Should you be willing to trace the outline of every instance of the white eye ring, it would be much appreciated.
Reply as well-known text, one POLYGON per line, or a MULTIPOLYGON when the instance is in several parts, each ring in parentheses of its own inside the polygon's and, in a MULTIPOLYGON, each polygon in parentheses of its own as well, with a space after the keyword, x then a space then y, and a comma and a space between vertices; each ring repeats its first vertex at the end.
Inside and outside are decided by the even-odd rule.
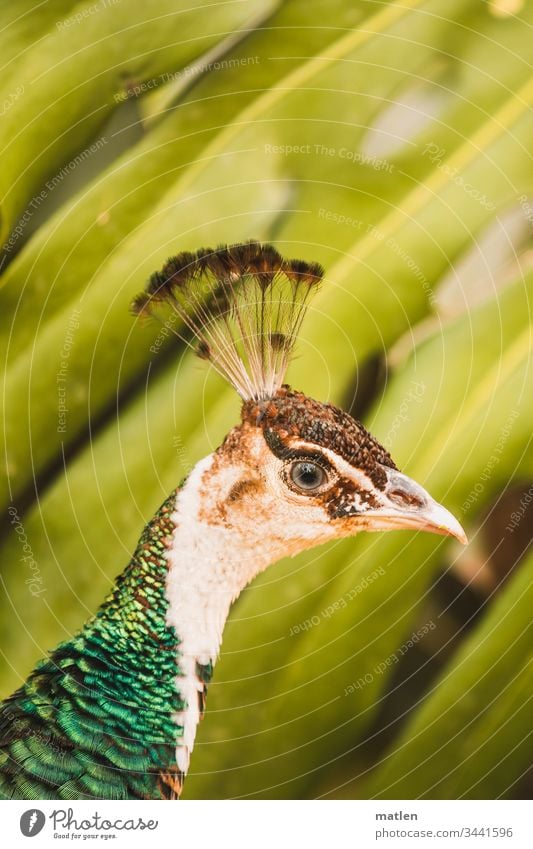
POLYGON ((297 460, 292 463, 289 472, 290 480, 296 487, 304 492, 312 492, 318 490, 326 483, 328 478, 327 474, 321 466, 309 460, 297 460))

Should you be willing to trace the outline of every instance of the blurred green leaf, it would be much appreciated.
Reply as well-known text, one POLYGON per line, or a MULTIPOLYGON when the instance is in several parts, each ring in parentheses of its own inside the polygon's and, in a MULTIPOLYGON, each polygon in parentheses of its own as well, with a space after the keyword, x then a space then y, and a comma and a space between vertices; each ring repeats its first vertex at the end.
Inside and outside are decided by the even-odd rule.
POLYGON ((533 682, 531 627, 531 609, 533 601, 533 554, 516 571, 506 588, 492 604, 483 621, 465 641, 457 655, 396 740, 393 747, 363 787, 363 793, 369 797, 396 798, 484 798, 510 794, 514 784, 530 766, 533 749, 531 737, 531 686, 533 682))
MULTIPOLYGON (((44 224, 10 265, 1 279, 4 310, 0 314, 0 351, 9 350, 10 357, 14 357, 30 344, 41 323, 49 319, 61 307, 79 297, 102 264, 140 224, 147 219, 170 184, 180 177, 214 135, 257 94, 288 72, 294 60, 281 54, 275 62, 269 61, 281 33, 291 30, 291 49, 312 54, 334 39, 337 30, 304 30, 307 6, 305 0, 284 4, 267 29, 253 33, 231 56, 235 63, 221 71, 200 78, 186 100, 170 111, 163 122, 125 152, 93 182, 78 193, 44 224)), ((348 15, 344 2, 336 0, 328 5, 331 22, 341 29, 353 16, 354 8, 348 15)))
MULTIPOLYGON (((348 167, 350 188, 370 170, 376 183, 375 169, 317 151, 325 132, 334 130, 335 151, 348 150, 356 143, 358 128, 366 126, 385 95, 397 85, 397 66, 405 55, 403 33, 420 28, 420 37, 442 36, 440 19, 409 13, 409 8, 390 6, 371 17, 365 30, 348 32, 253 101, 227 127, 223 127, 166 192, 146 220, 99 266, 88 288, 39 328, 32 344, 9 361, 5 397, 8 420, 6 435, 9 497, 18 497, 61 450, 86 432, 87 420, 103 415, 118 392, 126 392, 149 357, 149 333, 135 330, 129 357, 117 357, 132 333, 127 304, 149 275, 176 246, 176 235, 193 242, 231 240, 279 231, 279 242, 300 243, 292 219, 306 222, 306 241, 322 226, 323 187, 332 183, 331 165, 345 174, 348 167), (63 343, 73 308, 81 311, 76 339, 69 356, 69 409, 67 430, 50 439, 50 421, 57 417, 57 381, 63 343), (345 62, 365 62, 381 57, 382 66, 361 95, 358 80, 346 81, 345 62), (270 150, 292 143, 304 128, 309 154, 293 159, 270 150), (21 412, 29 402, 40 411, 31 415, 28 432, 20 428, 21 412), (313 94, 313 119, 306 118, 310 106, 310 80, 313 94), (209 210, 223 208, 223 220, 209 210), (91 374, 97 374, 97 381, 87 389, 91 374), (335 118, 342 110, 342 125, 335 118), (380 39, 387 36, 386 51, 380 39), (146 245, 158 246, 147 252, 146 245)), ((391 209, 392 198, 377 201, 374 209, 361 204, 361 222, 371 229, 354 244, 351 229, 336 238, 348 241, 346 255, 330 269, 331 280, 342 285, 363 262, 366 267, 355 288, 325 287, 323 298, 315 303, 304 339, 318 337, 331 350, 327 373, 317 345, 307 347, 304 368, 317 373, 316 395, 329 394, 329 370, 345 376, 340 393, 350 378, 354 350, 349 338, 339 345, 340 319, 349 311, 360 336, 356 352, 361 357, 392 341, 428 311, 432 280, 492 214, 450 177, 450 171, 461 168, 467 181, 473 168, 476 185, 490 186, 494 209, 509 199, 509 184, 530 159, 523 142, 529 128, 523 114, 533 94, 529 82, 516 93, 509 93, 495 119, 480 113, 481 124, 472 140, 464 141, 446 157, 445 167, 436 170, 418 152, 414 160, 413 181, 421 167, 426 174, 414 190, 407 180, 388 181, 404 194, 394 198, 399 208, 391 209), (432 234, 438 219, 445 223, 440 251, 436 251, 432 234), (453 213, 444 217, 443 208, 453 210, 458 202, 465 209, 459 221, 453 213), (379 302, 380 326, 369 320, 379 302), (501 166, 511 160, 504 178, 501 166), (387 280, 394 273, 394 290, 387 280)), ((316 232, 316 256, 328 266, 339 257, 316 232)), ((425 60, 423 51, 408 60, 415 69, 425 60)), ((522 63, 516 63, 514 81, 524 74, 522 63)), ((297 386, 302 380, 295 368, 297 386)))
MULTIPOLYGON (((43 183, 90 142, 105 119, 115 109, 129 86, 150 81, 167 72, 173 72, 199 56, 229 30, 239 26, 262 5, 258 2, 214 4, 200 0, 193 6, 180 0, 155 0, 148 6, 124 1, 104 4, 79 3, 70 13, 63 3, 49 4, 57 16, 53 22, 47 15, 48 31, 30 47, 16 67, 17 83, 24 86, 24 92, 5 113, 3 124, 2 172, 0 176, 1 211, 0 234, 4 240, 25 209, 32 216, 33 203, 43 188, 43 183), (177 34, 175 41, 168 37, 174 26, 177 34), (69 88, 65 89, 65 77, 69 77, 69 88)), ((0 98, 8 96, 12 88, 12 78, 8 78, 0 98)))
MULTIPOLYGON (((514 213, 527 222, 533 171, 531 167, 531 4, 505 19, 473 0, 408 0, 379 4, 326 0, 184 6, 159 0, 146 11, 128 0, 92 12, 93 4, 53 0, 35 11, 25 1, 0 9, 5 38, 2 115, 5 144, 0 196, 5 230, 16 226, 34 196, 101 133, 107 154, 94 160, 80 181, 47 198, 53 211, 24 245, 26 223, 5 253, 0 292, 0 353, 3 365, 2 503, 16 506, 44 583, 42 596, 29 596, 19 542, 7 524, 0 538, 2 685, 7 693, 24 678, 36 659, 84 622, 128 560, 143 524, 199 458, 215 447, 238 417, 238 401, 214 373, 207 373, 163 326, 133 321, 128 302, 167 256, 189 247, 255 237, 273 241, 284 254, 318 260, 326 266, 326 284, 312 306, 288 381, 316 397, 344 404, 360 379, 374 403, 364 420, 403 468, 455 511, 472 533, 483 537, 484 510, 533 475, 531 387, 531 274, 526 242, 514 240, 504 223, 514 213), (475 250, 485 262, 484 304, 471 311, 468 291, 456 286, 453 323, 434 298, 458 260, 475 250), (487 264, 481 241, 491 232, 506 239, 513 268, 487 264), (129 86, 154 80, 159 88, 140 87, 138 101, 126 95, 129 86), (403 362, 391 348, 399 340, 413 352, 403 362), (379 363, 395 363, 384 376, 379 363)), ((492 602, 481 624, 463 639, 434 682, 423 679, 421 705, 412 703, 408 724, 389 722, 386 738, 374 730, 396 690, 387 661, 432 613, 447 568, 459 554, 430 536, 397 533, 349 540, 273 566, 248 589, 231 614, 186 789, 187 797, 310 797, 345 782, 350 794, 468 796, 514 795, 529 756, 527 702, 530 655, 519 624, 526 625, 528 560, 492 602), (443 753, 436 748, 453 733, 462 743, 443 753)))

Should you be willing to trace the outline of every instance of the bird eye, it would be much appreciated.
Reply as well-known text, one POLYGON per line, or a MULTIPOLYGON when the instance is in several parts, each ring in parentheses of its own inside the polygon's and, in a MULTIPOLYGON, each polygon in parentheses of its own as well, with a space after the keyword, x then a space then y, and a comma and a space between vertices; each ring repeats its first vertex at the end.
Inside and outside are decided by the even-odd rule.
POLYGON ((326 472, 318 465, 309 461, 298 461, 293 463, 290 469, 290 479, 298 488, 304 491, 313 491, 321 487, 325 482, 327 478, 326 472))

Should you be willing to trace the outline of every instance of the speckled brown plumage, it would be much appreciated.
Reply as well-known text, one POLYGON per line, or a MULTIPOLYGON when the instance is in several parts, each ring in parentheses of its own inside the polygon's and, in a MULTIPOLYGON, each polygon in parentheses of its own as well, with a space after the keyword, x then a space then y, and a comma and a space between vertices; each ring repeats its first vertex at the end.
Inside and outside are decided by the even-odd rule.
POLYGON ((386 476, 381 466, 387 466, 393 469, 397 468, 388 452, 371 435, 362 424, 334 405, 321 403, 284 385, 271 400, 263 402, 248 402, 243 405, 242 412, 243 421, 262 428, 265 433, 272 431, 281 442, 287 437, 291 436, 330 449, 354 466, 366 473, 377 487, 384 488, 386 481, 386 476))

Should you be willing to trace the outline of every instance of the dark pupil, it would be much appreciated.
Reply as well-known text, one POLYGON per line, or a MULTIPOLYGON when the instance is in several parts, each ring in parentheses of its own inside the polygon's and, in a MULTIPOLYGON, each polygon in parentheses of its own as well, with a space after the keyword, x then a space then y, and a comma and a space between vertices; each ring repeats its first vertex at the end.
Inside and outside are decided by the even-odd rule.
POLYGON ((318 466, 310 462, 299 462, 294 464, 292 471, 292 479, 300 488, 309 490, 317 488, 322 483, 324 476, 323 470, 318 466))

